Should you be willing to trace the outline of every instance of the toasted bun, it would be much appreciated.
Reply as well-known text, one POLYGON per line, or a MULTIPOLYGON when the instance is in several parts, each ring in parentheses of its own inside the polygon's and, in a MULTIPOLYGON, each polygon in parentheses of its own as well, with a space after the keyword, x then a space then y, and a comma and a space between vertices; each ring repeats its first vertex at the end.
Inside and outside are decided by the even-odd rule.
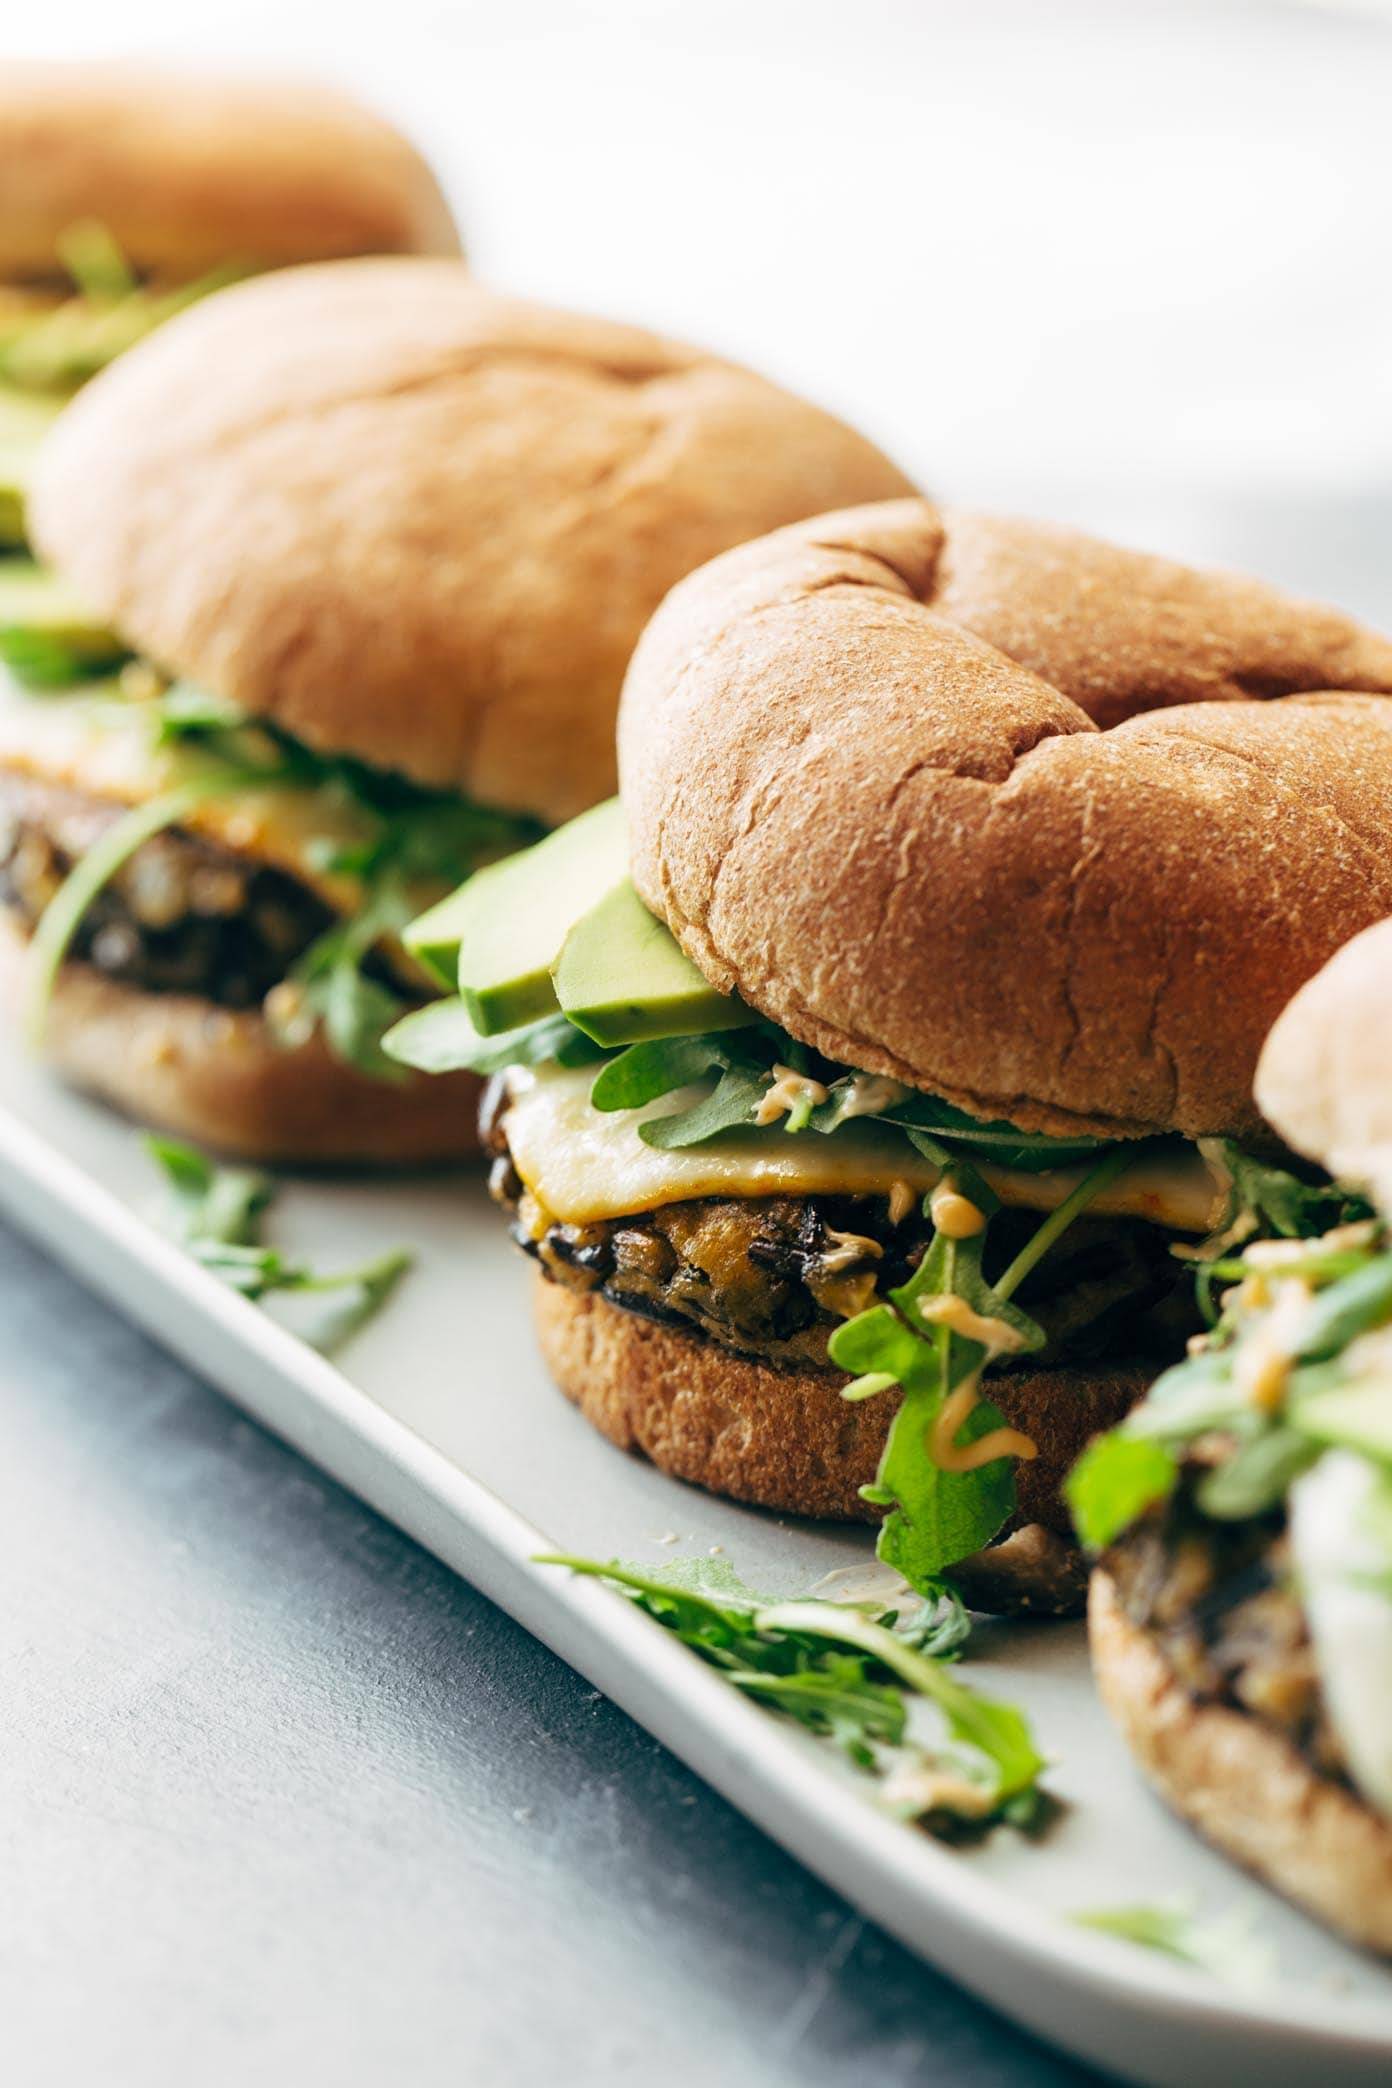
POLYGON ((719 550, 839 499, 904 492, 908 481, 870 445, 839 422, 749 372, 638 330, 510 300, 478 286, 454 263, 361 261, 261 278, 183 314, 93 382, 63 417, 48 444, 29 507, 35 538, 92 607, 155 659, 271 718, 305 741, 555 822, 612 791, 614 718, 625 665, 645 621, 674 581, 719 550))
POLYGON ((1302 988, 1278 1019, 1261 1054, 1256 1081, 1256 1099, 1265 1116, 1295 1150, 1323 1164, 1334 1176, 1370 1187, 1384 1211, 1392 1212, 1392 961, 1392 921, 1384 921, 1356 937, 1302 988))
MULTIPOLYGON (((777 1369, 618 1308, 599 1296, 574 1292, 537 1275, 534 1307, 543 1356, 562 1393, 616 1446, 643 1454, 666 1473, 741 1501, 802 1516, 874 1522, 878 1514, 859 1497, 859 1488, 873 1481, 892 1410, 884 1400, 849 1404, 840 1397, 844 1373, 777 1369)), ((1089 1437, 1117 1422, 1145 1391, 1146 1373, 1138 1370, 1094 1377, 1073 1370, 1012 1374, 991 1380, 990 1397, 1010 1422, 1038 1442, 1039 1458, 1017 1466, 1019 1507, 1006 1539, 952 1572, 968 1600, 992 1609, 1067 1614, 1081 1609, 1087 1582, 1058 1487, 1089 1437)))
POLYGON ((360 254, 408 252, 456 254, 459 237, 436 179, 415 150, 383 120, 337 91, 305 83, 154 69, 134 64, 29 64, 7 61, 0 71, 0 274, 15 279, 52 276, 58 268, 57 242, 77 221, 98 218, 136 269, 183 281, 228 263, 262 267, 360 254))
POLYGON ((912 1082, 980 1115, 1047 1131, 1249 1133, 1259 1128, 1250 1090, 1260 1043, 1283 1002, 1349 936, 1392 909, 1392 706, 1377 696, 1299 691, 1392 690, 1392 644, 1336 613, 1237 578, 1201 573, 1042 525, 947 513, 918 500, 820 518, 724 556, 677 588, 648 629, 627 677, 619 758, 637 887, 706 975, 836 1060, 912 1082))
POLYGON ((1211 1842, 1319 1919, 1365 1947, 1392 1955, 1392 1825, 1341 1784, 1320 1775, 1280 1734, 1243 1711, 1194 1699, 1181 1683, 1151 1634, 1128 1618, 1112 1578, 1102 1569, 1094 1573, 1088 1607, 1094 1670, 1103 1700, 1137 1760, 1162 1797, 1211 1842))
MULTIPOLYGON (((318 1037, 296 1050, 276 1046, 259 1014, 228 1012, 201 998, 143 992, 107 979, 93 967, 73 963, 60 970, 44 1032, 44 1059, 67 1080, 138 1120, 229 1156, 269 1164, 370 1165, 429 1165, 465 1159, 476 1154, 479 1083, 471 1074, 413 1078, 394 1085, 375 1081, 337 1060, 318 1037)), ((22 940, 0 917, 0 1000, 19 1006, 22 940)))

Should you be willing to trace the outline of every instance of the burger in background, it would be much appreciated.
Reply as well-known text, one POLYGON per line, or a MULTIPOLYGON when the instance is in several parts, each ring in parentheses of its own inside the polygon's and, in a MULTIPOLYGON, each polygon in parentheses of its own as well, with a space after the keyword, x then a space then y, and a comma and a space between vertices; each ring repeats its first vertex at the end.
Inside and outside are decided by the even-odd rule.
POLYGON ((176 312, 237 277, 300 262, 393 252, 458 255, 460 237, 429 165, 389 124, 350 98, 322 85, 122 64, 8 63, 0 69, 0 545, 23 545, 25 494, 38 442, 71 392, 176 312))
POLYGON ((853 430, 749 372, 648 333, 496 296, 448 260, 393 258, 283 271, 221 292, 168 324, 83 391, 46 445, 32 500, 35 536, 54 573, 36 575, 3 637, 12 670, 0 692, 0 902, 15 970, 27 974, 31 1025, 61 1070, 136 1115, 222 1149, 269 1159, 415 1161, 451 1157, 475 1148, 477 1087, 472 1073, 431 1084, 383 1056, 381 1034, 429 992, 429 978, 400 940, 407 920, 470 873, 613 790, 615 710, 631 647, 673 582, 721 549, 839 499, 903 492, 904 476, 853 430))

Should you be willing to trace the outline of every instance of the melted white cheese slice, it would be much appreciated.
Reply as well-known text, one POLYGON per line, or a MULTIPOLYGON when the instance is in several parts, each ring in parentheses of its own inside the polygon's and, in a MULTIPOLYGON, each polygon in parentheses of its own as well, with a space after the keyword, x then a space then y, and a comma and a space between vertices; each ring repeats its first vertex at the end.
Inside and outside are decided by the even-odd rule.
MULTIPOLYGON (((641 1122, 688 1105, 692 1092, 667 1096, 642 1110, 603 1113, 588 1101, 595 1070, 549 1067, 511 1071, 505 1130, 517 1173, 544 1209, 560 1222, 582 1224, 644 1212, 665 1204, 705 1196, 753 1197, 783 1194, 887 1194, 896 1181, 923 1195, 936 1184, 940 1172, 900 1134, 872 1120, 854 1121, 824 1135, 735 1131, 690 1148, 668 1151, 646 1145, 638 1134, 641 1122)), ((1174 1156, 1143 1155, 1089 1207, 1096 1213, 1140 1218, 1179 1232, 1204 1233, 1220 1222, 1227 1191, 1196 1150, 1174 1156)), ((1082 1178, 1079 1169, 1038 1174, 986 1166, 979 1170, 1004 1203, 1044 1211, 1057 1207, 1082 1178)))
POLYGON ((1347 1450, 1331 1449, 1293 1485, 1290 1498, 1290 1527, 1294 1562, 1309 1622, 1327 1708, 1343 1746, 1353 1778, 1369 1801, 1392 1818, 1392 1595, 1387 1588, 1392 1565, 1385 1540, 1379 1543, 1374 1518, 1378 1505, 1385 1519, 1388 1504, 1376 1498, 1389 1482, 1370 1461, 1347 1450))

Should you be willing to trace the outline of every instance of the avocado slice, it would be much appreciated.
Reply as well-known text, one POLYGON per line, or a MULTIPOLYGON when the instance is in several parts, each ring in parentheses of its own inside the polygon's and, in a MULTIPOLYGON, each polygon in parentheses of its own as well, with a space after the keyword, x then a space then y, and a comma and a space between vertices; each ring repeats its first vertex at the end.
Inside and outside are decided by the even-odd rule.
POLYGON ((627 878, 578 919, 567 936, 555 969, 555 992, 561 1008, 578 1029, 606 1047, 662 1037, 746 1027, 759 1018, 740 1001, 716 991, 678 945, 668 928, 644 907, 627 878))
POLYGON ((0 558, 0 659, 20 681, 37 686, 63 686, 115 668, 129 656, 130 648, 100 620, 88 614, 58 575, 26 558, 0 558))
POLYGON ((550 972, 570 930, 581 916, 627 875, 627 831, 618 800, 610 800, 573 820, 532 847, 481 870, 455 892, 406 928, 404 946, 446 987, 457 987, 480 1034, 490 1037, 555 1010, 557 1003, 550 972))
POLYGON ((18 548, 25 543, 25 506, 34 463, 41 442, 65 402, 64 398, 28 393, 0 383, 0 548, 18 548))

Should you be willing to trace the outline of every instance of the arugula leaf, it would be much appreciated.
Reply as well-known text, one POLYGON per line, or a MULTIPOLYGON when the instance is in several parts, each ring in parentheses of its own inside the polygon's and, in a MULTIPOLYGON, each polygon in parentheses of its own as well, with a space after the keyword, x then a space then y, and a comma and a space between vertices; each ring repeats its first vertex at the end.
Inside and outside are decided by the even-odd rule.
POLYGON ((381 1039, 386 1055, 402 1064, 433 1074, 466 1069, 486 1076, 510 1067, 554 1063, 564 1066, 586 1065, 602 1057, 604 1051, 560 1014, 544 1016, 517 1028, 485 1037, 479 1033, 463 1000, 455 998, 430 1003, 399 1020, 381 1039))
POLYGON ((903 1694, 892 1686, 866 1681, 862 1661, 832 1654, 820 1666, 782 1675, 749 1668, 727 1669, 727 1680, 744 1694, 757 1697, 841 1746, 859 1767, 872 1770, 875 1760, 872 1743, 902 1744, 908 1719, 903 1694))
POLYGON ((273 1032, 286 1047, 294 1046, 319 1027, 338 1059, 373 1078, 398 1082, 408 1077, 404 1067, 384 1051, 382 1040, 408 1007, 407 1000, 364 970, 365 962, 382 937, 403 927, 411 909, 397 879, 385 877, 356 916, 339 919, 316 940, 288 971, 285 985, 267 1000, 267 1018, 273 1032))
POLYGON ((985 1756, 995 1769, 994 1796, 999 1803, 1016 1796, 1035 1783, 1046 1764, 1034 1747, 1028 1723, 1017 1707, 980 1696, 958 1680, 947 1669, 900 1640, 893 1631, 852 1609, 843 1612, 837 1605, 806 1601, 774 1604, 755 1612, 755 1624, 760 1631, 800 1633, 857 1648, 919 1694, 932 1699, 943 1716, 951 1736, 985 1756))
POLYGON ((1239 1521, 1264 1513, 1283 1499, 1294 1480, 1316 1460, 1320 1447, 1295 1428, 1277 1425, 1265 1428, 1251 1440, 1239 1444, 1232 1455, 1203 1474, 1196 1489, 1196 1502, 1202 1512, 1216 1521, 1239 1521))
POLYGON ((84 917, 98 896, 141 846, 158 834, 180 823, 198 804, 227 788, 224 779, 205 778, 165 793, 132 809, 113 822, 77 861, 42 914, 27 949, 24 1006, 24 1026, 32 1045, 41 1043, 54 983, 84 917))
POLYGON ((143 699, 155 728, 156 745, 171 745, 185 739, 206 739, 240 733, 254 724, 250 714, 233 701, 188 683, 175 683, 160 694, 143 699))
MULTIPOLYGON (((897 1384, 903 1394, 890 1426, 875 1483, 862 1491, 867 1500, 891 1510, 880 1529, 877 1554, 919 1587, 990 1543, 1016 1506, 1014 1460, 1005 1454, 967 1471, 944 1470, 929 1453, 928 1442, 949 1396, 977 1380, 992 1358, 984 1344, 939 1325, 921 1331, 924 1301, 941 1296, 958 1296, 979 1318, 999 1322, 1014 1336, 1014 1353, 1029 1353, 1045 1346, 1045 1331, 1011 1302, 1012 1293, 1126 1161, 1125 1149, 1110 1147, 992 1285, 981 1269, 987 1225, 1000 1204, 974 1169, 939 1152, 930 1134, 915 1130, 935 1162, 945 1162, 943 1181, 975 1201, 985 1221, 976 1236, 954 1240, 939 1231, 907 1284, 833 1332, 828 1348, 832 1362, 854 1374, 842 1395, 851 1399, 873 1397, 897 1384)), ((1006 1424, 998 1408, 979 1395, 958 1430, 956 1441, 969 1443, 1006 1424)))
MULTIPOLYGON (((935 1781, 937 1811, 951 1812, 954 1783, 970 1799, 969 1820, 1024 1819, 1044 1763, 1017 1708, 980 1695, 955 1676, 943 1655, 924 1650, 944 1632, 936 1596, 906 1622, 876 1604, 830 1603, 813 1599, 771 1601, 746 1588, 724 1561, 679 1560, 661 1574, 623 1564, 549 1554, 538 1561, 607 1580, 722 1674, 731 1685, 839 1745, 862 1771, 887 1775, 906 1759, 955 1773, 935 1781), (969 1751, 967 1759, 921 1750, 910 1734, 910 1707, 916 1699, 935 1705, 950 1740, 969 1751)), ((948 1601, 947 1651, 956 1650, 967 1625, 960 1603, 948 1601)))
POLYGON ((1317 1443, 1347 1448, 1375 1462, 1392 1463, 1392 1385, 1383 1373, 1365 1378, 1355 1376, 1346 1382, 1304 1390, 1310 1379, 1300 1372, 1293 1382, 1289 1409, 1292 1419, 1303 1435, 1317 1443))
POLYGON ((337 1294, 341 1301, 313 1338, 317 1347, 329 1352, 355 1333, 382 1307, 414 1260, 406 1250, 393 1250, 357 1268, 325 1276, 291 1260, 261 1240, 261 1222, 274 1200, 275 1187, 266 1175, 246 1170, 219 1168, 196 1150, 172 1139, 151 1136, 144 1145, 161 1170, 173 1198, 172 1234, 199 1264, 249 1300, 259 1301, 274 1293, 337 1294))
MULTIPOLYGON (((830 1357, 841 1369, 884 1376, 901 1386, 902 1398, 891 1424, 871 1497, 892 1509, 880 1531, 878 1555, 916 1586, 988 1544, 1014 1509, 1014 1463, 1004 1456, 967 1472, 943 1470, 927 1453, 926 1443, 950 1394, 980 1371, 988 1356, 985 1347, 939 1326, 926 1334, 917 1331, 923 1300, 945 1294, 961 1297, 981 1316, 1002 1320, 1017 1337, 1021 1352, 1043 1346, 1044 1332, 988 1283, 980 1269, 984 1235, 953 1241, 939 1231, 915 1273, 888 1300, 836 1329, 830 1342, 830 1357)), ((961 1434, 969 1441, 1005 1424, 1002 1414, 987 1400, 981 1398, 968 1416, 961 1434)))
POLYGON ((1314 1238, 1336 1226, 1371 1216, 1371 1206, 1360 1193, 1336 1182, 1309 1183, 1285 1170, 1252 1157, 1232 1140, 1209 1138, 1198 1140, 1200 1153, 1231 1182, 1228 1207, 1219 1228, 1203 1242, 1181 1251, 1186 1259, 1209 1260, 1259 1235, 1286 1238, 1314 1238))
POLYGON ((1320 1290, 1303 1316, 1296 1336, 1295 1353, 1305 1361, 1318 1361, 1339 1355, 1360 1335, 1387 1324, 1392 1318, 1392 1252, 1372 1258, 1362 1267, 1320 1290))
POLYGON ((750 1125, 769 1084, 767 1076, 733 1064, 725 1069, 712 1093, 682 1111, 646 1120, 638 1127, 641 1141, 660 1150, 692 1146, 726 1131, 750 1125))
MULTIPOLYGON (((699 1080, 715 1069, 728 1069, 732 1063, 732 1041, 728 1033, 707 1034, 650 1040, 628 1046, 608 1061, 590 1089, 590 1105, 602 1112, 634 1109, 699 1080)), ((682 1118, 667 1118, 667 1124, 680 1123, 682 1118)), ((687 1137, 681 1143, 697 1142, 687 1137)))
POLYGON ((881 1120, 931 1132, 942 1145, 998 1166, 1020 1171, 1039 1172, 1071 1167, 1089 1159, 1102 1149, 1107 1142, 1090 1134, 1066 1139, 1028 1132, 1002 1121, 982 1122, 930 1095, 916 1095, 881 1112, 881 1120))
POLYGON ((219 1168, 197 1150, 172 1139, 154 1135, 145 1138, 146 1149, 162 1169, 176 1200, 180 1236, 185 1243, 218 1243, 241 1247, 253 1245, 259 1237, 259 1221, 274 1197, 273 1185, 267 1175, 249 1170, 219 1168))
POLYGON ((1190 1903, 1182 1900, 1076 1912, 1070 1918, 1075 1924, 1151 1949, 1203 1970, 1222 1981, 1250 1988, 1268 1983, 1274 1972, 1274 1956, 1269 1946, 1257 1937, 1250 1916, 1242 1909, 1208 1923, 1198 1919, 1190 1903))
POLYGON ((1172 1453, 1159 1442, 1112 1431, 1089 1444, 1066 1478, 1063 1489, 1081 1542, 1088 1550, 1101 1551, 1151 1507, 1167 1498, 1178 1481, 1178 1465, 1172 1453))

